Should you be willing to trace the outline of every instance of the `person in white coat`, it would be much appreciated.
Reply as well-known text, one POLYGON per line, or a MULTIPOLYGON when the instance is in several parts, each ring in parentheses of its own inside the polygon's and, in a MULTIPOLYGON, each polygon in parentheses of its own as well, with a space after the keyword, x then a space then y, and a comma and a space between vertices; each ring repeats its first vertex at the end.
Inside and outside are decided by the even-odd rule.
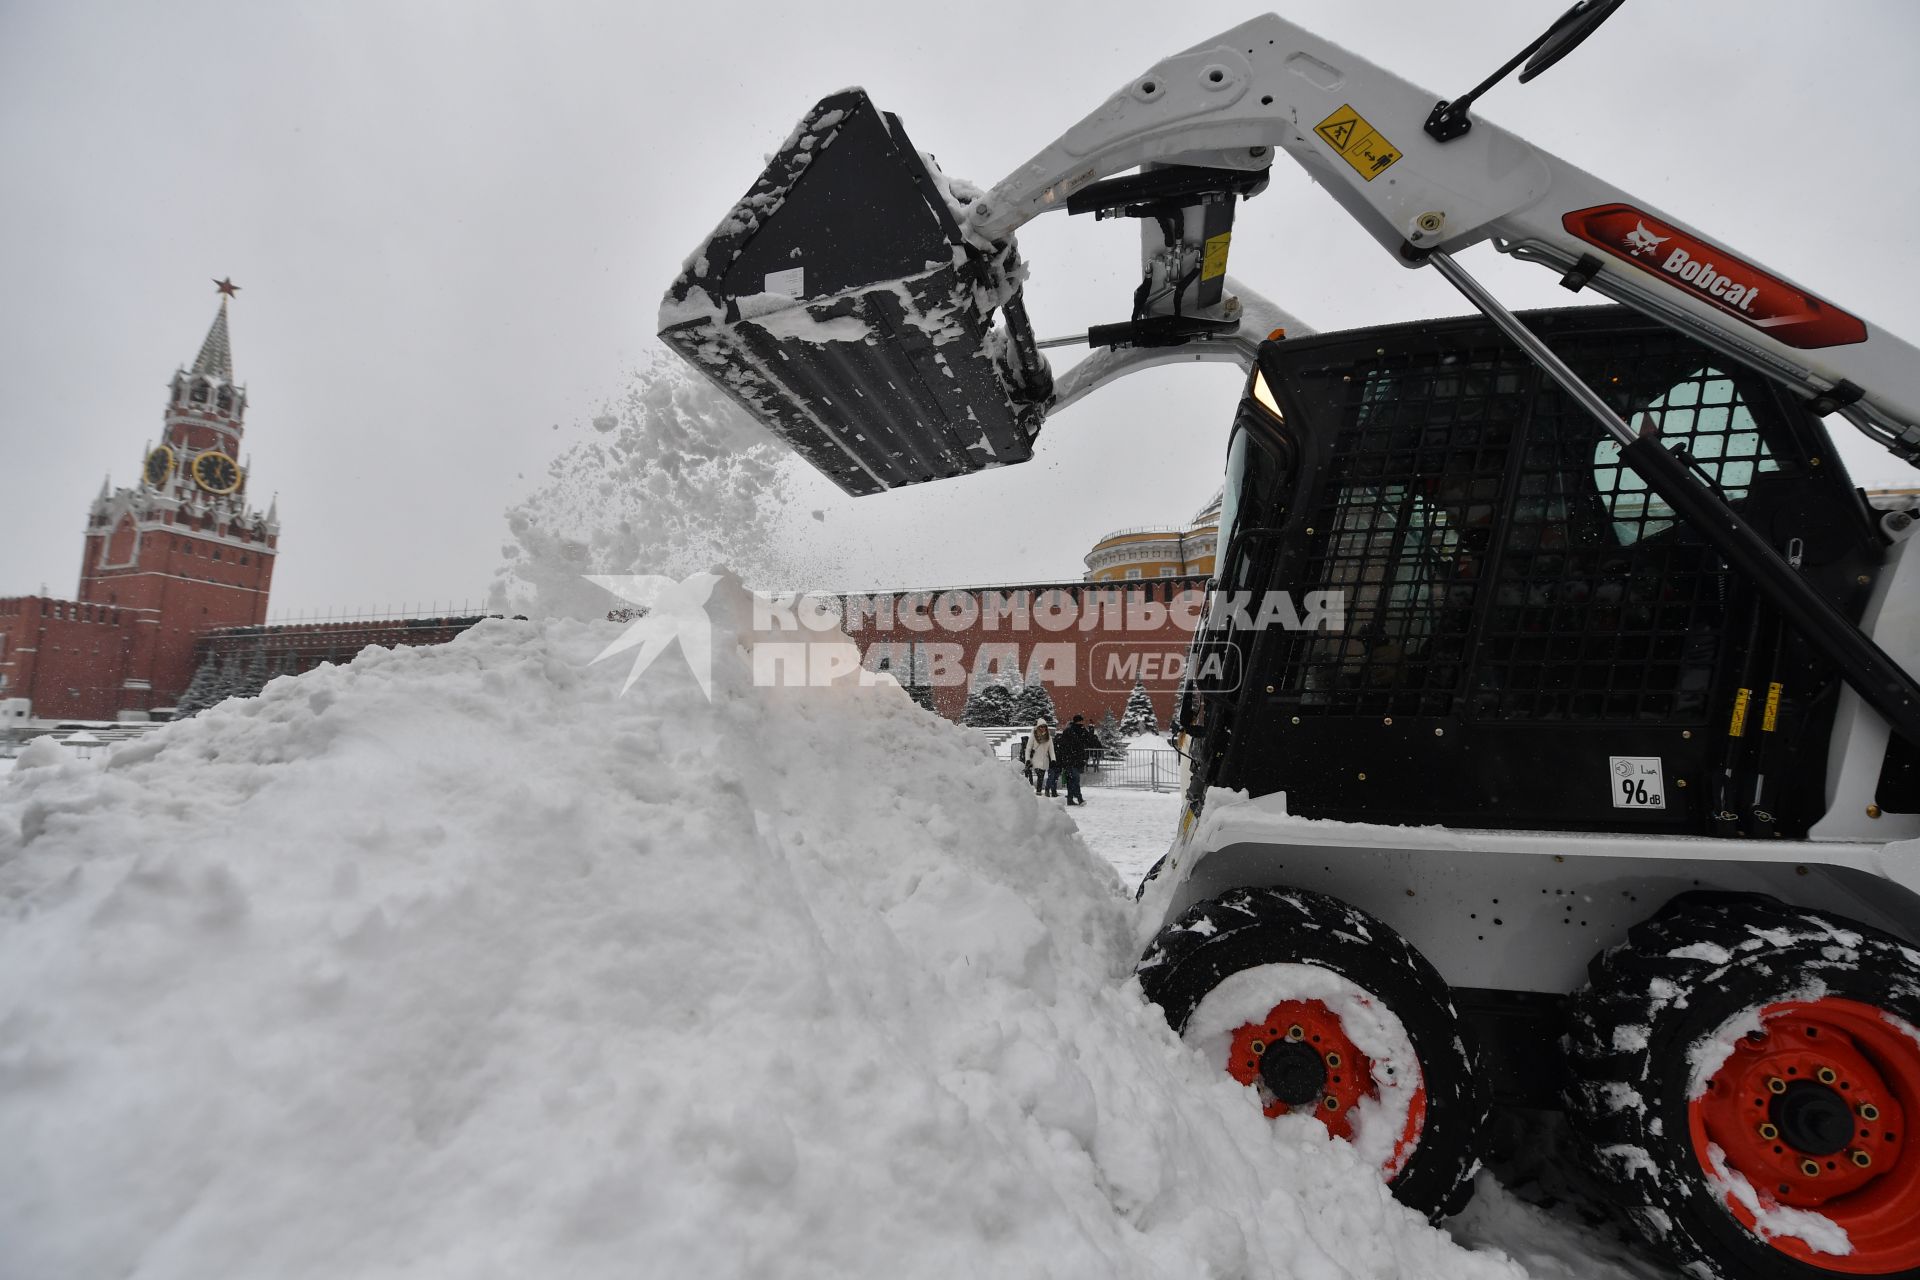
POLYGON ((1036 793, 1056 797, 1059 772, 1055 754, 1055 741, 1050 727, 1045 720, 1036 723, 1028 744, 1027 764, 1033 770, 1036 793))

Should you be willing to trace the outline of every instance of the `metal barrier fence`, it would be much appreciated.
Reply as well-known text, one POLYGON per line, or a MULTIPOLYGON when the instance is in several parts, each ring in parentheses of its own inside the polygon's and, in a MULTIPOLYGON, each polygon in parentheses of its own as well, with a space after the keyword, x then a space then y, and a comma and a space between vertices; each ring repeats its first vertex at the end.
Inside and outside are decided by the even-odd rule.
POLYGON ((1182 763, 1178 753, 1172 750, 1132 749, 1120 755, 1094 757, 1082 772, 1082 787, 1169 791, 1179 789, 1183 784, 1182 763))
POLYGON ((1082 775, 1082 787, 1098 787, 1165 791, 1178 789, 1182 782, 1181 758, 1175 750, 1129 749, 1124 755, 1095 757, 1082 775))
MULTIPOLYGON (((1082 788, 1138 789, 1160 792, 1179 790, 1184 784, 1183 762, 1178 752, 1170 749, 1134 748, 1118 754, 1094 756, 1082 772, 1082 788)), ((1013 761, 1016 771, 1021 767, 1017 759, 1013 761)))

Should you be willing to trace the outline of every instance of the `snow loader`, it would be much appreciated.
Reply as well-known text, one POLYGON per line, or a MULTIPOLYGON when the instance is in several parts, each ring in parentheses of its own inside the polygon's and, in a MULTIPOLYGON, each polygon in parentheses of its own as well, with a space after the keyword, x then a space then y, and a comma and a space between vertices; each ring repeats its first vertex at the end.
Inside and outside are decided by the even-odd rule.
POLYGON ((1920 453, 1920 351, 1662 210, 1472 115, 1473 102, 1519 66, 1527 81, 1585 40, 1620 0, 1583 0, 1469 95, 1446 101, 1276 16, 1258 17, 1153 65, 987 192, 950 179, 856 88, 820 101, 669 289, 660 317, 664 339, 845 491, 863 495, 1027 461, 1045 420, 1114 378, 1167 360, 1233 360, 1248 373, 1227 450, 1220 556, 1178 715, 1193 778, 1177 837, 1140 891, 1154 936, 1136 972, 1172 1027, 1250 1090, 1249 1122, 1307 1111, 1377 1164, 1396 1197, 1439 1220, 1465 1203, 1492 1106, 1559 1109, 1613 1203, 1679 1268, 1723 1280, 1920 1276, 1920 1028, 1920 571, 1913 510, 1876 507, 1849 480, 1828 428, 1843 421, 1911 463, 1920 453), (1438 271, 1473 307, 1467 318, 1314 335, 1226 272, 1237 207, 1264 190, 1276 155, 1295 161, 1403 267, 1438 271), (1142 276, 1126 319, 1087 331, 1089 354, 1056 380, 1025 312, 1017 227, 1055 212, 1141 220, 1142 276), (1481 242, 1608 302, 1514 315, 1468 271, 1459 255, 1481 242), (1338 628, 1272 626, 1262 598, 1338 592, 1338 628))

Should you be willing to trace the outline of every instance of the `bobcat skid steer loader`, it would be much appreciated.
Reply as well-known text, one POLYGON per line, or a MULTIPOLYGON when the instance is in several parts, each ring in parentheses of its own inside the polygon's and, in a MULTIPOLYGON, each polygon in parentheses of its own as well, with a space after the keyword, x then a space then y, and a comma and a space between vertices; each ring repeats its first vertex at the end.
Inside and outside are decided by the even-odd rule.
POLYGON ((1679 1267, 1722 1278, 1920 1277, 1920 719, 1920 564, 1911 512, 1875 509, 1850 482, 1827 430, 1839 418, 1910 461, 1920 452, 1920 351, 1657 208, 1471 115, 1472 100, 1525 60, 1525 80, 1578 45, 1620 0, 1584 0, 1477 91, 1448 102, 1274 16, 1256 18, 1156 64, 985 193, 948 179, 857 89, 820 102, 671 287, 660 317, 665 339, 848 493, 865 494, 1027 461, 1046 417, 1126 372, 1171 359, 1232 359, 1248 371, 1228 450, 1217 575, 1179 718, 1194 767, 1180 830, 1141 895, 1158 928, 1137 975, 1175 1029, 1249 1089, 1249 1123, 1305 1109, 1376 1162, 1398 1198, 1438 1219, 1465 1201, 1491 1102, 1561 1108, 1613 1200, 1679 1267), (1299 164, 1404 267, 1439 271, 1473 306, 1471 318, 1309 336, 1225 272, 1235 215, 1280 153, 1299 164), (1142 278, 1127 319, 1088 332, 1094 352, 1055 381, 1026 318, 1015 229, 1052 210, 1142 220, 1142 278), (1512 315, 1461 264, 1458 254, 1483 241, 1611 304, 1512 315), (1263 627, 1269 594, 1338 593, 1340 629, 1263 627))

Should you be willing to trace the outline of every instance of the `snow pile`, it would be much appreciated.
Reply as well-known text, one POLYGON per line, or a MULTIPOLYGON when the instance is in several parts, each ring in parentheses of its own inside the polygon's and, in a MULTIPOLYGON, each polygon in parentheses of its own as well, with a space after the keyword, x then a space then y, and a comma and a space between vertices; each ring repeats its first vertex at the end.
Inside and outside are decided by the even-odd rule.
POLYGON ((1503 1258, 1465 1252, 1390 1200, 1374 1171, 1307 1117, 1261 1122, 1254 1097, 1176 1042, 1130 980, 1132 909, 1112 872, 970 732, 933 720, 892 685, 773 690, 750 685, 744 594, 726 583, 711 607, 718 646, 709 705, 675 651, 660 658, 622 699, 623 663, 589 664, 619 631, 609 624, 487 622, 443 648, 367 652, 347 668, 321 668, 121 747, 108 763, 16 769, 0 789, 0 1275, 29 1277, 727 1276, 1518 1277, 1503 1258))
POLYGON ((546 483, 507 514, 510 535, 491 595, 495 610, 539 616, 601 617, 619 603, 581 575, 659 575, 678 579, 725 561, 751 584, 771 589, 824 580, 835 568, 794 498, 797 465, 790 452, 708 382, 669 354, 657 352, 648 366, 636 373, 622 399, 592 421, 596 433, 551 462, 546 483))

